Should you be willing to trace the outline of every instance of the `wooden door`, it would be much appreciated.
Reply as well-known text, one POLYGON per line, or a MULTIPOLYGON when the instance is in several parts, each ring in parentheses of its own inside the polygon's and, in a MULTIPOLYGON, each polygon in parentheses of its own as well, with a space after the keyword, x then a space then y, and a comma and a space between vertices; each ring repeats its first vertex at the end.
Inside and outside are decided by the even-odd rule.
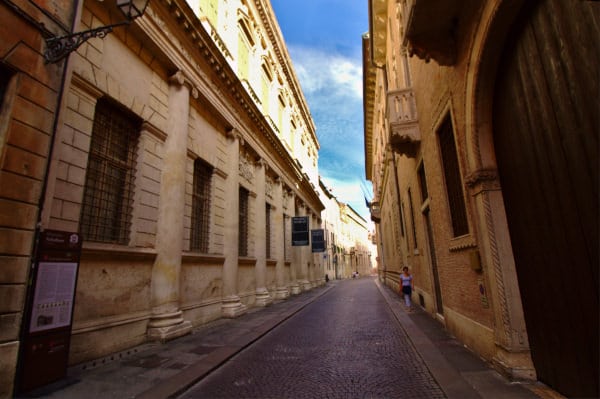
POLYGON ((598 397, 599 310, 598 235, 599 206, 598 187, 599 182, 598 163, 600 96, 600 2, 576 0, 546 0, 528 4, 507 43, 499 69, 494 96, 494 143, 532 354, 539 379, 568 397, 598 397))

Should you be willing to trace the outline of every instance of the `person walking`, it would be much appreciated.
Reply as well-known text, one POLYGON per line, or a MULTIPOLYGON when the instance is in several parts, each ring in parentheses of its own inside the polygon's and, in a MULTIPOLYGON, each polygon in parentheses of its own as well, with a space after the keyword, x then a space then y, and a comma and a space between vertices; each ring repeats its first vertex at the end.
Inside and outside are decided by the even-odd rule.
POLYGON ((402 282, 401 287, 401 291, 404 297, 406 307, 410 312, 411 308, 411 295, 414 288, 413 277, 409 272, 408 267, 404 267, 403 272, 400 276, 401 282, 402 282))

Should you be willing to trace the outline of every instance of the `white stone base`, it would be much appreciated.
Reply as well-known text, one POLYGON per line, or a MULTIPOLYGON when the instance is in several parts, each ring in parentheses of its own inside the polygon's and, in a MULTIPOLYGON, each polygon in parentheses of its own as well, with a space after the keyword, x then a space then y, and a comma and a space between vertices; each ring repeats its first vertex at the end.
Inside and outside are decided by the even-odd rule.
POLYGON ((307 280, 303 280, 300 282, 302 289, 302 291, 308 291, 312 289, 313 287, 311 283, 307 280))
POLYGON ((275 299, 287 299, 290 295, 289 289, 286 287, 277 287, 275 294, 275 299))
POLYGON ((240 316, 246 313, 247 307, 241 303, 240 298, 234 295, 223 299, 222 304, 222 316, 225 318, 235 318, 240 316))
POLYGON ((498 346, 498 350, 492 361, 492 365, 503 374, 512 380, 521 381, 534 381, 537 379, 537 375, 531 359, 530 351, 516 352, 509 352, 498 346))
POLYGON ((273 299, 265 288, 261 288, 256 290, 255 306, 264 307, 268 306, 269 305, 273 302, 273 299))
POLYGON ((147 331, 148 340, 165 342, 182 336, 190 333, 192 329, 192 325, 190 321, 184 321, 180 322, 180 323, 168 326, 158 327, 149 327, 147 331))
POLYGON ((291 294, 293 295, 297 295, 301 293, 301 289, 299 284, 298 283, 294 283, 290 285, 291 290, 291 294))

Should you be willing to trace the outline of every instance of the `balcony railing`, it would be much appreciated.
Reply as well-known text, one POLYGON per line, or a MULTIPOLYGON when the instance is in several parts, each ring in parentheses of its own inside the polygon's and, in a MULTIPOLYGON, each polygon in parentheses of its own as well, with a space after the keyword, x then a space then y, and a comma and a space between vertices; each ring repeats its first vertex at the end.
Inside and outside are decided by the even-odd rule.
POLYGON ((417 108, 413 90, 409 88, 404 89, 388 91, 387 100, 387 112, 390 132, 389 133, 389 143, 394 151, 409 157, 415 157, 421 138, 421 136, 418 124, 417 108))

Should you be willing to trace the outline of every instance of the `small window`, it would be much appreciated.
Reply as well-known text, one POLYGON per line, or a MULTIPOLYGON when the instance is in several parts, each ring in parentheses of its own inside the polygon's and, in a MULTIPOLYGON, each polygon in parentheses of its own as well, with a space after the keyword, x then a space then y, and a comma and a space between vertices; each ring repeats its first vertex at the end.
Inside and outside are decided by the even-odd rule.
POLYGON ((201 252, 207 253, 209 248, 210 205, 211 193, 211 184, 213 168, 202 160, 196 159, 194 163, 194 175, 192 199, 191 239, 190 244, 190 249, 201 252))
POLYGON ((415 222, 412 193, 410 189, 408 189, 408 195, 410 212, 410 216, 412 232, 412 236, 414 245, 414 249, 418 249, 417 236, 415 222))
POLYGON ((82 208, 81 221, 81 232, 85 240, 91 241, 122 244, 128 244, 132 212, 134 187, 135 157, 141 122, 137 117, 106 99, 99 99, 96 106, 88 163, 82 208))
POLYGON ((428 191, 426 177, 423 163, 421 163, 418 169, 418 178, 421 195, 421 199, 423 203, 424 202, 428 199, 428 191))
POLYGON ((468 226, 465 202, 462 187, 462 183, 452 123, 450 116, 448 115, 438 130, 438 134, 443 164, 445 181, 454 237, 468 234, 468 226))
POLYGON ((249 197, 249 191, 242 187, 239 187, 239 213, 238 228, 239 232, 238 245, 238 256, 248 256, 248 243, 249 209, 248 203, 249 197))

